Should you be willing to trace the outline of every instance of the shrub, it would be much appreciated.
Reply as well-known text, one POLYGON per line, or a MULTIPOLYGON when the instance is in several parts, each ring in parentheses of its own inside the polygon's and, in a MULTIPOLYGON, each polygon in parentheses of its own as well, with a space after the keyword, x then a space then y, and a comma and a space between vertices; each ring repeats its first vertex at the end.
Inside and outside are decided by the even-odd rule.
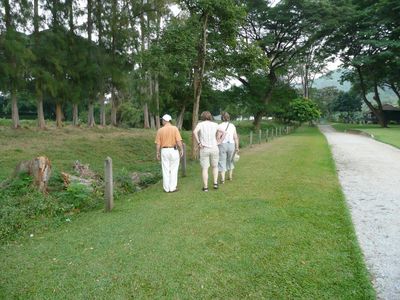
POLYGON ((314 102, 309 99, 303 98, 297 98, 290 102, 289 106, 288 117, 291 120, 300 122, 300 124, 304 122, 311 122, 320 118, 321 114, 321 113, 317 106, 314 102))

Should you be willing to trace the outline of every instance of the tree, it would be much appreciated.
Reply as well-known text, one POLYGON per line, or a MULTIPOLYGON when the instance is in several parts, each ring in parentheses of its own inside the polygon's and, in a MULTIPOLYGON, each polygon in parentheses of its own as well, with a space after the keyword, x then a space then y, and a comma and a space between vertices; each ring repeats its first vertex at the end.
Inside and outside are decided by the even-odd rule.
POLYGON ((314 102, 309 99, 303 98, 297 98, 290 102, 289 107, 288 116, 290 120, 296 121, 300 123, 301 124, 305 122, 311 122, 318 119, 321 115, 321 114, 317 106, 314 102))
POLYGON ((332 104, 333 111, 339 112, 346 113, 345 117, 347 122, 350 122, 354 117, 354 113, 357 112, 361 111, 362 104, 362 100, 361 98, 357 93, 353 92, 341 92, 332 104))
POLYGON ((316 103, 321 111, 321 115, 329 119, 332 115, 334 111, 334 102, 339 96, 342 92, 337 89, 336 87, 332 86, 331 87, 327 87, 320 89, 311 89, 312 98, 316 103))
POLYGON ((292 1, 287 0, 280 1, 274 5, 267 1, 246 1, 248 12, 247 20, 242 31, 242 35, 245 39, 257 43, 268 60, 268 72, 266 85, 268 87, 262 96, 260 108, 255 115, 254 124, 258 129, 261 119, 265 114, 268 106, 271 101, 274 89, 279 79, 280 75, 285 73, 294 59, 303 53, 318 39, 321 39, 323 29, 319 30, 320 19, 318 22, 318 18, 324 11, 324 4, 311 1, 292 1))
POLYGON ((45 123, 43 105, 43 77, 42 73, 45 72, 39 62, 41 61, 40 55, 39 51, 40 47, 39 45, 40 41, 39 29, 40 25, 39 8, 39 0, 34 0, 34 9, 33 20, 34 28, 32 48, 35 58, 31 64, 32 70, 32 75, 34 79, 34 83, 35 87, 34 90, 36 95, 37 111, 37 124, 38 128, 43 129, 46 127, 45 123))
POLYGON ((238 23, 243 16, 242 9, 234 0, 213 0, 201 1, 183 0, 184 5, 190 14, 190 22, 196 26, 192 27, 201 29, 194 33, 197 37, 197 56, 193 66, 193 89, 194 93, 192 119, 192 129, 194 129, 198 122, 200 102, 204 77, 206 69, 206 61, 210 51, 206 51, 211 47, 210 40, 214 41, 231 43, 237 33, 238 23), (217 36, 209 38, 210 33, 217 36))
POLYGON ((392 13, 398 10, 395 1, 388 0, 372 1, 353 0, 353 1, 341 3, 343 13, 338 17, 340 21, 340 25, 335 28, 331 36, 330 41, 339 53, 345 67, 349 68, 349 72, 345 74, 345 78, 351 81, 360 94, 364 102, 378 119, 379 124, 383 127, 387 127, 387 121, 382 110, 382 105, 379 93, 379 88, 385 85, 393 87, 395 91, 398 86, 398 72, 400 52, 400 42, 399 19, 396 13, 392 13), (372 91, 374 95, 372 102, 366 95, 372 91))
POLYGON ((19 121, 18 100, 18 92, 26 87, 27 67, 33 56, 29 46, 29 40, 26 35, 18 31, 18 27, 23 29, 28 19, 29 13, 29 3, 25 1, 14 1, 11 5, 9 0, 3 0, 1 3, 4 10, 3 24, 0 24, 0 28, 5 28, 0 34, 0 88, 6 91, 10 95, 12 106, 12 127, 15 129, 20 127, 19 121))

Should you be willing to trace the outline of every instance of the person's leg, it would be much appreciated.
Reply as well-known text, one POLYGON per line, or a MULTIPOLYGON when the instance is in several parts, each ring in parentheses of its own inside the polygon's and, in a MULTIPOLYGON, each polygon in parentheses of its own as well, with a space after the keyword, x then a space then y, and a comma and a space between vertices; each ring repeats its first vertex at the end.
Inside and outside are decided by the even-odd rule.
POLYGON ((218 189, 218 170, 219 152, 218 147, 214 147, 216 148, 211 149, 210 154, 210 161, 212 169, 213 179, 214 188, 218 189))
POLYGON ((204 189, 208 188, 208 167, 206 168, 202 168, 202 173, 203 187, 204 189))
POLYGON ((219 170, 221 177, 221 183, 224 183, 225 179, 226 165, 227 154, 225 144, 221 144, 217 147, 219 148, 219 152, 218 169, 219 170))
POLYGON ((218 185, 218 166, 216 166, 212 168, 213 178, 214 187, 218 185))
POLYGON ((204 148, 200 150, 200 163, 202 170, 202 176, 203 186, 203 190, 208 189, 208 171, 210 164, 210 153, 208 149, 204 148))
POLYGON ((221 184, 224 184, 225 180, 225 173, 227 172, 223 171, 221 173, 220 171, 221 184))
POLYGON ((161 149, 161 164, 162 168, 163 184, 163 188, 165 192, 169 192, 170 173, 170 162, 168 158, 168 153, 166 150, 168 149, 161 149))
POLYGON ((178 174, 180 160, 179 151, 175 150, 176 149, 171 149, 171 158, 170 177, 170 182, 169 189, 171 192, 177 190, 178 174))
POLYGON ((234 144, 228 144, 227 149, 227 150, 226 169, 228 173, 228 180, 232 180, 233 171, 234 167, 233 161, 233 157, 235 153, 235 148, 234 144))

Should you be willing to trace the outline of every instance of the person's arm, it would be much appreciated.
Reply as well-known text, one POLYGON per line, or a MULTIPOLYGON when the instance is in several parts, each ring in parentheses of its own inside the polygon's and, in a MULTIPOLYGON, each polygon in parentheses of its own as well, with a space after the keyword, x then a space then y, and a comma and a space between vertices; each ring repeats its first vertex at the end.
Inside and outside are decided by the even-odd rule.
POLYGON ((221 144, 221 143, 224 139, 226 135, 226 131, 224 131, 218 128, 216 134, 217 144, 221 144))
POLYGON ((156 144, 156 159, 159 160, 160 160, 160 151, 161 149, 160 144, 156 144))
POLYGON ((160 156, 161 144, 161 140, 159 131, 157 131, 156 138, 155 137, 156 151, 156 159, 159 160, 160 160, 160 156))
POLYGON ((198 146, 201 148, 202 148, 202 146, 200 141, 199 134, 198 136, 200 129, 199 124, 198 124, 193 131, 193 134, 198 146))
POLYGON ((183 150, 184 152, 182 140, 178 141, 177 140, 177 145, 179 149, 180 157, 183 157, 183 150))
POLYGON ((234 139, 235 144, 235 148, 236 152, 239 152, 239 138, 236 131, 236 128, 235 128, 233 137, 234 139))

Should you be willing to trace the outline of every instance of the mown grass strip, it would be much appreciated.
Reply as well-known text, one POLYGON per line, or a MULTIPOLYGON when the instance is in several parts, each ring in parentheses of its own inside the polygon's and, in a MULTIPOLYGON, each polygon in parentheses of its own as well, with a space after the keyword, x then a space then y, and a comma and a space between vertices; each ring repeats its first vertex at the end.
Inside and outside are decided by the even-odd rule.
POLYGON ((0 298, 141 298, 258 298, 281 299, 295 298, 312 299, 374 299, 374 293, 366 272, 326 141, 316 128, 301 128, 296 133, 253 148, 242 153, 233 181, 221 186, 218 191, 201 192, 200 171, 197 162, 188 166, 188 177, 180 179, 179 193, 163 194, 160 184, 120 200, 112 213, 106 214, 101 211, 86 213, 57 229, 1 247, 0 298))
POLYGON ((332 125, 335 129, 339 131, 343 131, 351 129, 360 130, 373 135, 375 139, 387 144, 400 148, 400 125, 389 125, 389 128, 383 128, 376 124, 365 124, 361 125, 355 124, 350 124, 336 123, 332 125))

